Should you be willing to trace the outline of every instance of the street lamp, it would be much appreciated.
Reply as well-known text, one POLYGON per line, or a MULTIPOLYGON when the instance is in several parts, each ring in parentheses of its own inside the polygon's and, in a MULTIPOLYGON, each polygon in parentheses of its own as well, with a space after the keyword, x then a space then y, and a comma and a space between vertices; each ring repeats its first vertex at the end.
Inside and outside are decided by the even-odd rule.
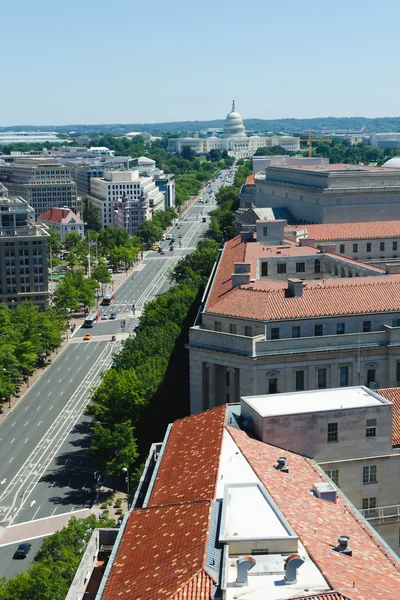
POLYGON ((128 505, 129 503, 129 471, 127 467, 123 467, 122 470, 126 475, 127 491, 128 501, 128 505))

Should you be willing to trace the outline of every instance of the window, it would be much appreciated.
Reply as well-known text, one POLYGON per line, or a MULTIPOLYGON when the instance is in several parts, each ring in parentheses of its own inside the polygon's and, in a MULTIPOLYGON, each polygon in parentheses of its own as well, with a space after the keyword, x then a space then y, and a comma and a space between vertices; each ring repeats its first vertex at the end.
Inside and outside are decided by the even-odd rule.
POLYGON ((375 369, 372 368, 367 370, 367 379, 366 386, 369 387, 371 383, 375 382, 376 377, 375 374, 376 373, 375 369))
POLYGON ((362 506, 363 510, 372 509, 376 508, 376 497, 372 497, 368 498, 363 498, 362 502, 362 506))
POLYGON ((222 331, 221 322, 214 322, 214 329, 215 331, 220 332, 222 331))
POLYGON ((266 262, 262 262, 261 265, 261 276, 264 277, 268 276, 268 263, 266 262))
POLYGON ((325 368, 321 368, 317 370, 318 389, 323 389, 327 388, 327 369, 325 368))
POLYGON ((301 330, 300 326, 293 326, 292 329, 292 338, 299 338, 300 336, 301 330))
POLYGON ((377 420, 375 419, 367 419, 366 422, 366 438, 376 438, 376 430, 377 420))
POLYGON ((376 465, 373 465, 369 466, 364 466, 363 469, 363 485, 372 484, 377 483, 377 467, 376 465))
POLYGON ((340 253, 344 254, 345 252, 345 244, 340 244, 340 253))
POLYGON ((271 330, 271 340, 278 340, 280 337, 279 327, 272 327, 271 330))
POLYGON ((296 273, 305 272, 305 263, 303 262, 300 262, 296 263, 296 273))
POLYGON ((295 390, 298 391, 303 391, 304 389, 304 380, 305 382, 304 371, 302 370, 295 372, 295 390))
POLYGON ((237 332, 237 328, 236 324, 230 324, 229 327, 229 332, 232 334, 236 334, 237 332))
POLYGON ((345 332, 345 323, 337 323, 337 334, 344 334, 345 332))
POLYGON ((392 322, 392 327, 399 327, 400 325, 400 319, 393 319, 392 322))
POLYGON ((353 253, 358 253, 358 245, 359 244, 355 243, 353 245, 353 253))
POLYGON ((314 327, 314 336, 322 336, 323 334, 323 325, 321 324, 316 324, 314 327))
POLYGON ((371 332, 371 321, 363 321, 363 332, 371 332))
POLYGON ((315 259, 314 264, 314 272, 316 273, 320 273, 321 271, 321 263, 320 259, 315 259))
POLYGON ((252 327, 250 326, 245 326, 245 336, 252 337, 252 327))
POLYGON ((380 242, 380 251, 385 251, 385 242, 380 242))
POLYGON ((331 470, 327 470, 326 473, 330 478, 336 486, 339 486, 339 471, 338 469, 335 469, 331 470))
POLYGON ((349 385, 349 367, 347 366, 343 367, 340 367, 340 387, 345 387, 349 385))
POLYGON ((269 382, 268 391, 269 394, 274 394, 278 392, 278 379, 275 377, 269 378, 269 382))
POLYGON ((336 422, 334 423, 328 423, 327 434, 327 442, 329 443, 333 443, 338 442, 338 423, 336 422))
POLYGON ((287 272, 286 269, 286 263, 278 263, 277 266, 277 273, 280 274, 285 274, 287 272))
POLYGON ((397 251, 398 249, 398 243, 399 242, 396 241, 392 242, 392 249, 393 251, 397 251))
POLYGON ((372 243, 367 243, 366 246, 366 250, 367 252, 371 252, 372 250, 372 243))
POLYGON ((268 228, 267 226, 263 226, 263 235, 266 236, 268 235, 268 228))

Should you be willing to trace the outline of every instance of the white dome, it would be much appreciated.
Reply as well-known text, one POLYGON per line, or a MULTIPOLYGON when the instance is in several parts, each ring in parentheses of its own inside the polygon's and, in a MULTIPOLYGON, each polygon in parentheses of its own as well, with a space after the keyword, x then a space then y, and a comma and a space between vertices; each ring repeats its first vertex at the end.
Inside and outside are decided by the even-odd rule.
POLYGON ((224 126, 223 135, 225 137, 242 136, 246 136, 245 129, 241 115, 235 110, 235 103, 233 100, 232 111, 227 115, 224 126))
POLYGON ((400 156, 395 156, 397 157, 394 157, 385 162, 382 166, 386 168, 389 168, 400 169, 400 156))

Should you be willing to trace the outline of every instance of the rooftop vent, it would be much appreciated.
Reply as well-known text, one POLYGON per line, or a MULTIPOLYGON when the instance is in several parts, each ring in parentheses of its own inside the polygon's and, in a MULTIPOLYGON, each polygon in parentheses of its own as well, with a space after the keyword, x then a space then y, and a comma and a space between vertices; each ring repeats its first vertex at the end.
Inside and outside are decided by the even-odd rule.
POLYGON ((313 493, 319 498, 330 502, 337 503, 337 491, 335 487, 331 483, 327 482, 319 482, 313 484, 313 493))
POLYGON ((237 576, 236 583, 242 585, 248 585, 248 571, 252 569, 256 565, 256 560, 251 556, 245 556, 238 559, 237 564, 237 576))
POLYGON ((287 557, 285 561, 285 583, 291 584, 297 582, 297 570, 304 564, 305 560, 301 558, 299 554, 295 553, 287 557))
POLYGON ((332 549, 334 550, 334 551, 342 553, 347 555, 352 556, 352 550, 348 544, 349 542, 349 537, 344 535, 340 535, 338 539, 338 545, 332 549))
POLYGON ((282 457, 278 457, 277 462, 278 463, 274 468, 285 473, 289 473, 289 469, 286 463, 287 461, 286 457, 280 456, 282 457))
POLYGON ((297 278, 291 278, 289 279, 288 280, 288 287, 287 291, 289 297, 300 297, 302 296, 303 288, 303 284, 301 280, 297 278))

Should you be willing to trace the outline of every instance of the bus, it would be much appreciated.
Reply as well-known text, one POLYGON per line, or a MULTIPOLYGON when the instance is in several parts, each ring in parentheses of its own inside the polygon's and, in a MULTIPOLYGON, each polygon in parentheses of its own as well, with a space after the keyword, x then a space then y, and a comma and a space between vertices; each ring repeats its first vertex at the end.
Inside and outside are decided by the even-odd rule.
POLYGON ((113 292, 105 295, 102 302, 102 305, 109 305, 115 301, 115 292, 113 292))
POLYGON ((99 313, 95 312, 90 314, 85 318, 84 325, 84 327, 93 327, 98 321, 98 314, 99 313))

